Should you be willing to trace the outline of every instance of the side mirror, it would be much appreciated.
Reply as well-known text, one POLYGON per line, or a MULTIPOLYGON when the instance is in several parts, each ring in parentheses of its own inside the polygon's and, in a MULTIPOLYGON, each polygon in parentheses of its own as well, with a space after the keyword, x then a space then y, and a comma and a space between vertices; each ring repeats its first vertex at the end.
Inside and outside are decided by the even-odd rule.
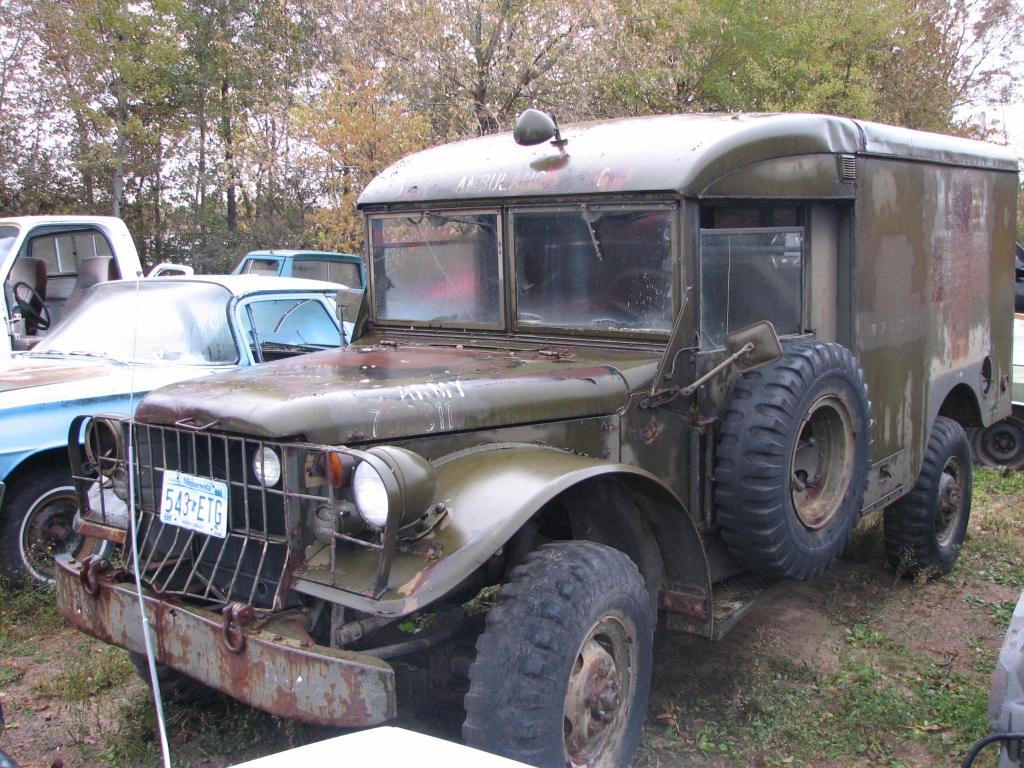
POLYGON ((559 145, 564 143, 560 136, 557 124, 551 116, 537 109, 527 109, 518 117, 513 133, 513 137, 516 143, 523 146, 532 146, 548 140, 554 136, 559 145))
POLYGON ((728 334, 724 340, 726 350, 732 354, 705 374, 679 391, 684 396, 690 396, 700 386, 734 363, 737 370, 742 373, 778 361, 784 354, 774 328, 766 319, 728 334))
POLYGON ((735 357, 735 367, 738 372, 743 373, 777 361, 783 356, 783 350, 773 326, 769 321, 764 320, 733 332, 725 336, 724 343, 725 349, 735 357), (753 344, 752 349, 746 350, 747 344, 753 344))

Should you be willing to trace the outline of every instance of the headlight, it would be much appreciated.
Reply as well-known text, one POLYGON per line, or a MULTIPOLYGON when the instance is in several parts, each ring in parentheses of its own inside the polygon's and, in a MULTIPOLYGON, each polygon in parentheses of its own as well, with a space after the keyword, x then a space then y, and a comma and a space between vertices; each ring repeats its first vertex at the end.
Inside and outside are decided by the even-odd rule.
POLYGON ((264 447, 254 455, 253 462, 253 472, 258 481, 267 487, 271 487, 277 484, 281 477, 281 464, 278 456, 270 447, 264 447))
POLYGON ((368 461, 363 461, 356 467, 353 478, 353 491, 357 508, 360 514, 367 524, 376 528, 382 528, 387 523, 389 507, 387 490, 381 477, 368 461))

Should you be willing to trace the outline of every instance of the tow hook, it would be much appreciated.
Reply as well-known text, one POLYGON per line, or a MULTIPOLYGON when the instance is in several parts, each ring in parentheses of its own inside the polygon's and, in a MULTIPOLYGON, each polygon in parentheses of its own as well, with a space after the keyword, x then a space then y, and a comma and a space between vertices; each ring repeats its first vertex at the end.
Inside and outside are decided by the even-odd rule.
POLYGON ((253 620, 255 614, 252 605, 235 602, 225 606, 222 610, 223 619, 222 628, 222 639, 225 646, 231 653, 238 654, 244 649, 246 641, 243 626, 253 620))
POLYGON ((82 560, 82 567, 79 573, 79 577, 83 588, 86 593, 93 597, 97 597, 100 591, 99 576, 110 569, 111 564, 108 559, 96 554, 91 554, 82 560))

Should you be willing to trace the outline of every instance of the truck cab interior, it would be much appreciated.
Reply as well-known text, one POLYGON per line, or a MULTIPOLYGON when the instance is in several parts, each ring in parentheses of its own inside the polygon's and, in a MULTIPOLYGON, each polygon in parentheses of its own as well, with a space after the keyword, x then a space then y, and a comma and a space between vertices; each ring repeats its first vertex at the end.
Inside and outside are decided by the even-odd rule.
POLYGON ((12 347, 16 350, 31 349, 61 317, 76 306, 92 285, 121 277, 108 240, 99 230, 90 228, 44 227, 33 231, 25 241, 13 264, 4 286, 6 302, 16 316, 12 324, 12 347))

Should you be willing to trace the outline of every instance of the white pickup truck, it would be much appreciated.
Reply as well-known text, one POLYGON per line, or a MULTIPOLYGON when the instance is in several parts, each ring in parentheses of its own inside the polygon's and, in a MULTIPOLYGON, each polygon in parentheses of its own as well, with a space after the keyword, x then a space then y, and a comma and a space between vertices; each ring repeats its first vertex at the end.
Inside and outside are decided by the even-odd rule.
POLYGON ((31 216, 0 219, 0 281, 3 285, 0 303, 6 331, 0 335, 0 359, 9 358, 12 351, 29 349, 58 321, 62 313, 79 301, 86 290, 94 284, 123 277, 134 277, 142 268, 134 242, 123 221, 112 216, 31 216))

